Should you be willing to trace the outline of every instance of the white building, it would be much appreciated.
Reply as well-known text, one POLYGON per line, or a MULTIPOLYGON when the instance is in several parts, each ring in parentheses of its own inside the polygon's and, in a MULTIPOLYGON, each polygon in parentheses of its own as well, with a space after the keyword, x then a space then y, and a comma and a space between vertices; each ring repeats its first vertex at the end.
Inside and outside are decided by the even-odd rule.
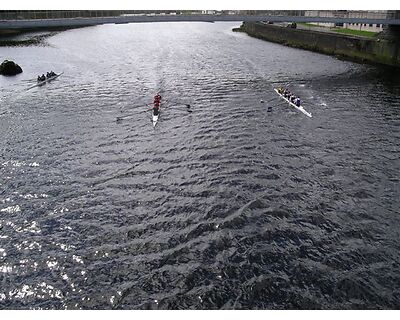
MULTIPOLYGON (((348 17, 351 18, 366 18, 385 19, 387 16, 388 12, 385 10, 377 10, 373 11, 349 11, 348 13, 348 17)), ((382 24, 371 24, 351 23, 344 23, 344 28, 359 30, 362 30, 374 32, 380 32, 384 29, 382 24)))
MULTIPOLYGON (((340 10, 336 11, 326 10, 312 10, 310 11, 305 11, 305 16, 316 17, 329 17, 352 18, 387 19, 388 14, 388 10, 362 10, 354 11, 340 10)), ((357 30, 369 31, 374 32, 381 32, 383 29, 383 25, 379 24, 343 23, 345 24, 323 23, 310 23, 312 24, 327 27, 337 27, 350 29, 357 30)))

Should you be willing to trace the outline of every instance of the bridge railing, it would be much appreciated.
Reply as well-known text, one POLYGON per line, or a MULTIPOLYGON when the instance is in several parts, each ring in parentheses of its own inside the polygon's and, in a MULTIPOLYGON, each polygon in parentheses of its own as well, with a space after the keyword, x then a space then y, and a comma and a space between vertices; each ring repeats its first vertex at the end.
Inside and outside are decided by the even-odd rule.
POLYGON ((113 10, 109 11, 91 10, 27 10, 17 11, 15 10, 4 10, 0 12, 0 20, 24 20, 47 19, 54 19, 77 18, 82 18, 109 17, 122 15, 121 14, 122 11, 117 11, 113 10))
MULTIPOLYGON (((49 19, 78 18, 114 17, 129 14, 141 13, 151 15, 161 14, 161 12, 156 10, 134 11, 136 10, 112 10, 108 11, 102 10, 0 10, 0 20, 34 20, 38 19, 42 20, 49 19)), ((239 10, 234 13, 240 15, 259 15, 282 16, 304 16, 304 11, 298 10, 239 10)), ((197 15, 202 14, 202 11, 177 11, 165 10, 162 14, 176 13, 184 15, 197 15)), ((216 12, 215 14, 226 14, 230 10, 216 12)))
MULTIPOLYGON (((159 11, 112 10, 107 11, 103 10, 0 10, 0 20, 35 20, 75 18, 115 17, 128 14, 139 13, 154 15, 160 14, 159 11)), ((327 17, 346 18, 351 17, 389 19, 400 19, 400 11, 387 11, 383 10, 374 12, 369 11, 323 10, 311 10, 307 11, 301 10, 241 10, 235 11, 235 15, 253 15, 276 16, 290 16, 327 17)), ((202 14, 202 11, 178 11, 183 15, 197 15, 202 14)), ((214 13, 217 14, 225 14, 228 12, 222 11, 214 13)), ((165 11, 161 14, 167 14, 173 11, 165 11)))

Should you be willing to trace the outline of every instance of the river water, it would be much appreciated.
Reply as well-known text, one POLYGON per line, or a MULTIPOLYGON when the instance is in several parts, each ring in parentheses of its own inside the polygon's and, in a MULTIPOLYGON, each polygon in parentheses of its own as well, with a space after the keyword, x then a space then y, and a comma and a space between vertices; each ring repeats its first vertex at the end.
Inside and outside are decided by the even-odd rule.
POLYGON ((394 71, 340 60, 332 57, 263 41, 230 31, 238 23, 149 23, 89 27, 61 32, 47 39, 47 45, 0 48, 0 58, 15 60, 25 71, 16 77, 0 77, 0 309, 319 309, 400 308, 400 219, 399 212, 400 80, 394 71), (272 89, 281 83, 302 98, 305 109, 313 114, 312 119, 286 105, 272 89), (153 129, 147 105, 158 90, 162 93, 164 106, 159 123, 153 129), (38 75, 51 70, 65 74, 42 87, 27 90, 38 75), (116 116, 132 115, 117 123, 116 116))

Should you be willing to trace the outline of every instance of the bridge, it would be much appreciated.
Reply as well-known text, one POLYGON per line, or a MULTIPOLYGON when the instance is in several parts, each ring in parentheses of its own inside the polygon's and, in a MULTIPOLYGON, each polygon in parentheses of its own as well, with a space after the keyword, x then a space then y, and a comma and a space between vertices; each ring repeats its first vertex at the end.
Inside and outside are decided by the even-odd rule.
POLYGON ((137 23, 160 22, 201 22, 236 21, 240 22, 247 21, 251 22, 260 21, 283 22, 309 22, 332 23, 338 24, 343 23, 352 23, 375 24, 398 26, 400 25, 400 18, 397 14, 390 18, 354 18, 337 16, 331 17, 324 17, 297 15, 277 15, 271 14, 255 15, 233 14, 216 14, 164 15, 159 14, 153 15, 134 14, 128 15, 102 17, 83 17, 69 18, 47 19, 28 19, 6 20, 0 20, 0 29, 26 29, 49 28, 61 28, 76 27, 91 26, 103 24, 116 24, 137 23))

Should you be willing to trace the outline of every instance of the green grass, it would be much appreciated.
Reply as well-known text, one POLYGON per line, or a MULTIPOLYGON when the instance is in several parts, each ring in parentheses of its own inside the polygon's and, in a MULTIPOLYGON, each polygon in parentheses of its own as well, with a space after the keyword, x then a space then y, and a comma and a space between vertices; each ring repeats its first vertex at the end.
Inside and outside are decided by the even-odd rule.
MULTIPOLYGON (((374 37, 379 33, 369 31, 357 30, 341 28, 329 28, 332 31, 339 33, 357 36, 370 37, 374 37)), ((316 25, 308 23, 299 23, 297 24, 309 27, 327 28, 328 29, 328 27, 316 25)))
POLYGON ((302 22, 297 24, 302 25, 309 27, 321 27, 323 26, 316 25, 309 23, 302 23, 302 22))
POLYGON ((331 30, 332 30, 339 33, 352 35, 359 36, 369 37, 373 37, 378 34, 377 33, 377 32, 366 31, 360 30, 347 29, 341 28, 331 28, 331 30))

